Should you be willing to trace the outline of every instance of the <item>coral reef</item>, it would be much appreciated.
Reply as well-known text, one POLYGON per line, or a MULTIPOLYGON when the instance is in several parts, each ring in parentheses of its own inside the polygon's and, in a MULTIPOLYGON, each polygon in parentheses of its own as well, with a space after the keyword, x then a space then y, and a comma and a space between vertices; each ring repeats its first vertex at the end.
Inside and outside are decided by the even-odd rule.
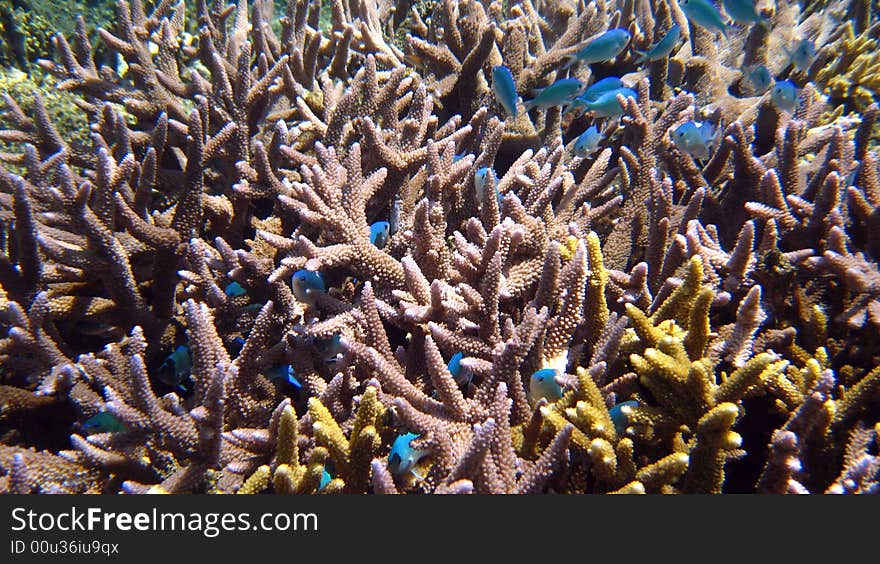
POLYGON ((76 136, 39 89, 5 94, 0 143, 0 491, 20 493, 878 493, 880 476, 880 156, 876 149, 876 6, 832 1, 803 13, 798 2, 757 3, 768 25, 737 26, 721 35, 693 23, 675 0, 513 3, 466 0, 409 3, 290 0, 278 14, 272 0, 198 1, 187 18, 185 2, 118 1, 114 26, 97 30, 98 42, 120 62, 103 65, 81 17, 70 34, 55 34, 56 57, 37 62, 84 115, 89 136, 76 136), (503 103, 495 96, 492 68, 506 65, 521 99, 566 78, 587 86, 614 75, 631 90, 608 97, 603 111, 503 103), (607 61, 581 62, 588 41, 616 27, 626 31, 630 44, 607 61), (758 91, 746 70, 759 65, 797 91, 789 112, 773 89, 758 91), (673 139, 671 133, 692 120, 708 124, 707 159, 673 139), (636 51, 648 51, 675 24, 684 40, 665 57, 642 63, 636 51), (805 38, 817 47, 808 65, 792 64, 790 45, 805 38), (594 124, 601 131, 593 154, 572 150, 579 136, 594 124))

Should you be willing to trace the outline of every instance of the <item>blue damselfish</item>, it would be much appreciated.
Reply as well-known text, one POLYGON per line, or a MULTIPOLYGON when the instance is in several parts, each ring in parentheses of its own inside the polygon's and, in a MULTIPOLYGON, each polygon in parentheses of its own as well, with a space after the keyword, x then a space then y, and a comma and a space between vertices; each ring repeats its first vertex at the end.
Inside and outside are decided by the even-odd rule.
POLYGON ((114 416, 110 412, 102 411, 86 420, 82 425, 82 429, 86 434, 105 433, 110 433, 127 431, 127 428, 114 416))
POLYGON ((319 272, 305 270, 301 269, 294 273, 291 284, 294 296, 300 301, 304 303, 311 304, 315 304, 315 295, 318 293, 326 293, 326 284, 323 275, 319 272))
POLYGON ((189 376, 192 366, 189 347, 185 345, 179 345, 175 349, 165 360, 158 370, 157 375, 158 379, 163 383, 170 386, 179 386, 189 376))
POLYGON ((517 117, 517 108, 516 104, 517 98, 517 94, 514 80, 511 72, 505 65, 493 66, 492 73, 493 80, 492 87, 495 98, 504 109, 510 117, 517 117))
POLYGON ((232 297, 237 297, 246 294, 246 289, 237 282, 233 281, 224 288, 224 292, 227 296, 232 297))
POLYGON ((586 100, 582 97, 575 100, 575 104, 584 109, 592 113, 594 117, 615 117, 623 114, 623 108, 617 98, 618 93, 625 98, 637 98, 637 93, 631 89, 627 88, 621 88, 619 89, 607 91, 601 94, 594 100, 586 100))
POLYGON ((555 379, 557 372, 555 369, 546 368, 536 371, 531 375, 529 385, 529 399, 535 405, 540 399, 544 398, 551 402, 559 400, 562 396, 562 389, 555 379))
POLYGON ((614 59, 624 50, 631 38, 631 34, 627 30, 620 28, 615 28, 605 32, 591 40, 584 46, 576 52, 567 56, 567 61, 563 68, 567 68, 572 65, 579 62, 588 64, 606 61, 614 59))
POLYGON ((405 433, 396 437, 392 445, 388 460, 389 471, 398 476, 409 473, 417 477, 422 478, 416 471, 416 466, 422 458, 428 455, 431 451, 415 449, 411 444, 413 440, 417 439, 419 435, 412 433, 405 433))
POLYGON ((667 58, 678 43, 681 35, 681 29, 679 25, 674 24, 662 39, 646 51, 634 51, 641 56, 634 62, 638 63, 647 62, 659 60, 667 58))
POLYGON ((765 27, 769 27, 769 21, 757 12, 755 4, 753 0, 723 0, 722 4, 726 13, 733 20, 738 23, 746 25, 753 24, 759 24, 765 27))
POLYGON ((579 157, 584 158, 590 155, 598 149, 599 144, 605 136, 598 130, 597 125, 592 125, 578 137, 574 144, 573 149, 574 154, 579 157))
POLYGON ((377 221, 370 225, 370 242, 378 248, 383 249, 387 243, 390 235, 390 223, 387 221, 377 221))
POLYGON ((451 358, 447 366, 447 368, 455 381, 459 386, 463 386, 471 382, 473 375, 472 371, 462 366, 461 363, 463 356, 463 352, 456 352, 451 358))
POLYGON ((575 78, 565 78, 557 81, 543 89, 531 100, 524 103, 527 112, 536 107, 540 107, 544 108, 563 105, 567 105, 575 97, 583 91, 584 87, 583 83, 579 80, 575 78))
POLYGON ((678 149, 689 154, 695 158, 703 160, 708 159, 711 149, 717 138, 717 131, 707 121, 699 125, 692 120, 680 125, 672 132, 671 137, 673 142, 678 149))
POLYGON ((609 411, 610 417, 618 435, 623 435, 628 424, 628 420, 625 412, 629 410, 623 408, 629 408, 638 407, 639 403, 633 400, 628 400, 614 405, 609 411))
POLYGON ((771 90, 770 94, 770 98, 774 105, 779 109, 787 112, 791 112, 797 107, 798 97, 798 89, 795 84, 787 80, 777 81, 771 90))
POLYGON ((717 8, 708 0, 679 0, 679 4, 689 20, 698 25, 709 30, 715 29, 721 32, 724 37, 727 38, 727 32, 730 28, 725 22, 717 8))

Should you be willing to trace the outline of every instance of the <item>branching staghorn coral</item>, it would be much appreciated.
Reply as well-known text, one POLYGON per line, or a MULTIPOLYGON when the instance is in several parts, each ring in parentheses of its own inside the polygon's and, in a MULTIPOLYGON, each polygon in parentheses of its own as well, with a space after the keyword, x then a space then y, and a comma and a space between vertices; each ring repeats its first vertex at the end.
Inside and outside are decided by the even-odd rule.
MULTIPOLYGON (((72 144, 59 132, 38 96, 27 114, 20 100, 6 98, 0 178, 2 338, 0 342, 0 488, 9 492, 542 493, 875 492, 878 375, 876 206, 880 203, 878 157, 870 143, 877 110, 845 117, 822 96, 819 64, 804 70, 772 69, 777 81, 788 75, 803 87, 793 112, 778 110, 768 95, 744 95, 740 66, 769 61, 794 32, 825 41, 839 14, 799 16, 797 6, 781 3, 766 34, 755 27, 724 40, 690 24, 674 1, 516 4, 439 1, 431 13, 392 14, 389 4, 332 3, 329 28, 321 25, 322 3, 293 0, 277 26, 269 2, 198 3, 199 37, 184 41, 183 5, 164 2, 148 15, 140 3, 119 2, 117 26, 99 36, 126 64, 115 69, 96 65, 82 24, 71 40, 57 36, 58 60, 40 63, 75 95, 90 124, 91 145, 72 144), (614 73, 637 91, 637 98, 619 98, 623 115, 606 119, 540 107, 511 118, 493 96, 491 68, 508 65, 520 97, 568 75, 589 83, 614 73), (565 57, 610 27, 628 28, 637 49, 652 45, 675 21, 688 42, 644 69, 629 48, 613 61, 564 68, 565 57), (691 119, 710 121, 722 134, 702 163, 675 144, 670 132, 691 119), (604 131, 594 156, 573 154, 570 141, 594 123, 604 131), (46 411, 66 413, 42 438, 21 430, 46 423, 46 411)), ((816 61, 826 61, 832 47, 821 46, 816 61)))

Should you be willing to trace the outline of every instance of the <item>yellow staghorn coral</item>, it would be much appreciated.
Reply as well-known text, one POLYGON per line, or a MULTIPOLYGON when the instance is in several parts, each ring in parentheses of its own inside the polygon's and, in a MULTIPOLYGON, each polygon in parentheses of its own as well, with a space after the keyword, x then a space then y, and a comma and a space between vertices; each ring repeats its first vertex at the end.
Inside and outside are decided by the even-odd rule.
POLYGON ((866 111, 880 94, 880 54, 877 37, 878 28, 876 24, 861 34, 856 34, 852 22, 845 22, 842 34, 830 47, 828 57, 829 63, 818 70, 815 76, 815 82, 835 100, 844 101, 860 112, 866 111))
POLYGON ((662 320, 673 319, 682 327, 687 329, 692 308, 700 292, 704 274, 703 262, 699 256, 693 256, 689 262, 686 275, 683 282, 657 309, 651 316, 651 321, 656 324, 662 320))
POLYGON ((742 443, 742 436, 731 430, 739 413, 737 406, 731 403, 722 403, 712 409, 699 420, 693 445, 690 450, 690 463, 684 476, 683 491, 687 493, 721 493, 724 477, 724 465, 729 458, 736 453, 742 443))
POLYGON ((586 243, 589 273, 584 310, 584 316, 588 324, 589 345, 593 346, 607 323, 609 318, 609 310, 605 294, 608 283, 609 275, 603 263, 603 259, 599 237, 595 232, 591 231, 587 236, 586 243))

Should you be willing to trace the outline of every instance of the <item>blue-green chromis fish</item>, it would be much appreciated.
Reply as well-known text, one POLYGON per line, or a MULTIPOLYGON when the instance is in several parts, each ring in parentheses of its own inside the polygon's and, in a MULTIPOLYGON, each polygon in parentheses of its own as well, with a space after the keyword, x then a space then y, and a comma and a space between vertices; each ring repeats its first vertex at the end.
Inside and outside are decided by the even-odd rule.
POLYGON ((524 103, 527 112, 536 107, 544 108, 568 104, 572 99, 583 91, 584 87, 583 83, 579 80, 575 78, 565 78, 557 81, 543 89, 531 100, 524 103))
POLYGON ((791 82, 786 79, 781 81, 777 81, 771 90, 770 94, 770 98, 773 104, 779 109, 783 111, 791 112, 797 107, 798 99, 798 88, 791 82))
POLYGON ((592 113, 594 117, 616 117, 623 114, 623 108, 618 101, 617 96, 619 94, 626 98, 637 98, 637 93, 631 89, 627 88, 622 88, 610 91, 603 93, 596 99, 592 101, 586 100, 579 98, 576 102, 579 106, 592 113))
POLYGON ((319 485, 317 489, 319 491, 323 490, 332 480, 332 476, 325 466, 322 472, 322 474, 319 485))
POLYGON ((588 64, 606 61, 614 59, 623 51, 631 39, 631 35, 627 30, 620 28, 616 28, 607 31, 596 37, 590 41, 583 47, 576 52, 567 56, 568 59, 563 68, 567 68, 572 65, 579 62, 588 64))
POLYGON ((493 80, 492 87, 495 98, 504 109, 509 116, 516 117, 517 113, 516 100, 517 102, 517 94, 514 79, 511 72, 505 65, 493 66, 492 73, 493 80))
POLYGON ((604 137, 603 135, 598 129, 596 125, 592 125, 578 137, 574 144, 573 149, 574 154, 579 157, 584 158, 590 155, 598 149, 599 144, 604 137))
POLYGON ((234 337, 230 342, 227 347, 228 350, 231 356, 235 357, 239 355, 245 344, 245 340, 241 337, 234 337))
POLYGON ((727 15, 735 22, 746 25, 753 24, 759 24, 765 27, 769 27, 769 21, 757 12, 755 4, 753 0, 723 0, 722 4, 727 15))
POLYGON ((416 473, 415 468, 420 460, 430 453, 428 450, 421 450, 413 448, 411 444, 413 440, 417 439, 419 435, 412 433, 405 433, 396 437, 392 444, 391 450, 389 454, 388 463, 389 470, 394 474, 399 476, 408 472, 419 478, 421 477, 416 473))
POLYGON ((325 363, 334 363, 340 360, 344 354, 344 349, 341 344, 341 334, 335 334, 334 336, 324 339, 315 339, 315 346, 325 363))
POLYGON ((232 297, 237 297, 246 294, 246 289, 237 282, 233 281, 224 288, 224 292, 227 296, 232 297))
POLYGON ((555 379, 557 372, 555 369, 545 368, 537 371, 530 376, 529 389, 529 398, 533 405, 537 403, 541 398, 545 398, 549 402, 553 402, 559 400, 562 396, 562 389, 555 379))
POLYGON ((462 366, 461 361, 463 357, 463 353, 457 351, 451 358, 447 366, 447 368, 455 381, 459 386, 463 386, 471 382, 473 375, 472 371, 462 366))
POLYGON ((189 375, 192 367, 189 347, 185 345, 180 345, 168 356, 159 368, 157 372, 157 378, 163 383, 170 386, 179 386, 189 375))
POLYGON ((609 411, 610 417, 615 428, 616 433, 620 436, 624 435, 628 422, 624 407, 625 408, 629 408, 638 407, 639 403, 633 400, 628 400, 614 405, 609 411))
POLYGON ((82 430, 87 434, 123 432, 129 430, 114 416, 110 412, 103 411, 87 419, 82 425, 82 430))
POLYGON ((302 385, 296 377, 294 373, 293 368, 290 364, 285 364, 267 369, 262 374, 271 381, 278 381, 285 382, 296 389, 301 389, 302 385))
POLYGON ((390 233, 390 223, 387 221, 377 221, 370 225, 370 242, 379 249, 383 249, 387 243, 390 233))
POLYGON ((712 145, 713 145, 717 136, 717 132, 709 123, 705 122, 699 125, 692 121, 689 121, 680 125, 672 132, 671 137, 673 142, 678 149, 689 154, 695 158, 702 160, 708 159, 712 145))
POLYGON ((315 302, 315 293, 326 293, 326 284, 322 275, 318 272, 301 269, 295 272, 291 280, 292 291, 295 297, 301 302, 313 305, 315 302))
POLYGON ((625 84, 619 77, 609 76, 598 81, 586 88, 580 98, 588 100, 594 100, 604 93, 625 88, 625 84))
POLYGON ((797 70, 805 70, 811 65, 816 55, 816 50, 813 41, 806 39, 802 39, 795 45, 794 49, 790 50, 786 48, 785 50, 789 57, 791 62, 797 70))
POLYGON ((694 23, 708 30, 715 29, 721 31, 722 35, 727 39, 727 31, 729 27, 724 20, 717 8, 708 0, 679 0, 679 4, 689 20, 694 23))
POLYGON ((774 80, 766 66, 762 65, 757 65, 747 69, 747 77, 757 94, 761 94, 767 90, 771 85, 774 80))
POLYGON ((390 235, 394 235, 399 231, 401 218, 400 215, 401 211, 400 209, 401 203, 399 199, 395 199, 392 205, 389 215, 389 231, 390 235))
POLYGON ((496 176, 493 169, 486 167, 482 167, 476 171, 474 176, 475 190, 478 204, 481 206, 485 200, 486 194, 486 186, 491 183, 491 187, 494 191, 497 199, 500 204, 501 196, 498 190, 496 176))
POLYGON ((642 51, 634 50, 640 57, 634 62, 639 63, 655 61, 667 58, 679 42, 681 31, 680 25, 674 24, 662 39, 646 51, 642 51))

